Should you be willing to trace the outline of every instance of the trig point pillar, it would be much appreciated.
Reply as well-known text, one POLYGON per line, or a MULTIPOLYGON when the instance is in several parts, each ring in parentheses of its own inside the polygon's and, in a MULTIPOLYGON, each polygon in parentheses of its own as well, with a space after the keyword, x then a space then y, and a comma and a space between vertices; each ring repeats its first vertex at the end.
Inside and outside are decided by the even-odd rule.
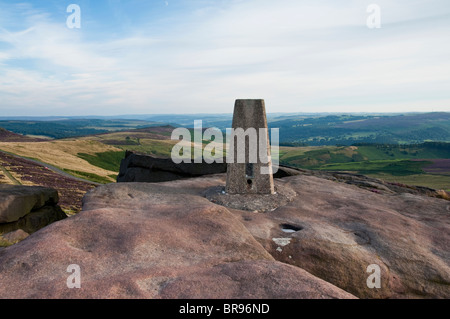
POLYGON ((257 100, 237 100, 235 104, 232 127, 233 131, 230 137, 229 143, 230 147, 228 151, 230 153, 228 158, 226 191, 230 194, 275 194, 274 187, 268 130, 265 106, 264 100, 259 99, 257 100))

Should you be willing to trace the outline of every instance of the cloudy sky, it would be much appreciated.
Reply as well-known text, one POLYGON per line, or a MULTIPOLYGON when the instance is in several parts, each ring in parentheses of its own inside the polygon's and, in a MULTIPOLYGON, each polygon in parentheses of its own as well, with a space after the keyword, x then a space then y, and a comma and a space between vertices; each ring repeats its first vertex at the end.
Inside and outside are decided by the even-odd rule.
POLYGON ((167 0, 68 0, 24 1, 0 0, 0 116, 37 115, 99 115, 177 113, 231 113, 236 98, 264 98, 268 112, 375 112, 450 111, 450 6, 448 0, 309 0, 167 0), (67 6, 77 4, 81 10, 81 28, 69 28, 67 6), (374 13, 366 11, 372 2, 381 9, 381 28, 368 28, 366 19, 374 13))

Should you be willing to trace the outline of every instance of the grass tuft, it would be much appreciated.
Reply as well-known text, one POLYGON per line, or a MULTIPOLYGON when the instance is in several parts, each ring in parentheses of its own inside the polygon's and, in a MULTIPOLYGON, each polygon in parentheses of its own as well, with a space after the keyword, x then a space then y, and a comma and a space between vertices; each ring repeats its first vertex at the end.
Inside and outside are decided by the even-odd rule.
POLYGON ((87 161, 92 165, 111 171, 115 172, 119 172, 120 166, 122 160, 125 156, 125 151, 106 151, 108 152, 97 153, 94 155, 83 153, 78 153, 77 156, 87 161))
POLYGON ((105 177, 100 176, 92 173, 83 172, 74 170, 64 169, 64 171, 76 177, 80 177, 81 178, 86 179, 93 182, 103 184, 108 184, 113 182, 109 179, 105 177))

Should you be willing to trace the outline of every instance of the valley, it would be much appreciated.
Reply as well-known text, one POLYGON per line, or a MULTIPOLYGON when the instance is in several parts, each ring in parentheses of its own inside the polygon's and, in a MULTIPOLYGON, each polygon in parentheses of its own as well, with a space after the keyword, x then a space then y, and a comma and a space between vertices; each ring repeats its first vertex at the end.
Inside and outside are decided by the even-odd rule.
POLYGON ((95 187, 93 183, 77 180, 57 173, 44 166, 40 165, 28 160, 0 152, 0 183, 30 186, 42 186, 56 189, 58 191, 60 198, 59 204, 64 211, 68 216, 78 213, 81 209, 81 201, 85 193, 95 187))
MULTIPOLYGON (((81 207, 81 198, 86 191, 100 184, 115 183, 121 162, 127 150, 134 151, 159 157, 170 157, 172 148, 178 141, 171 140, 171 133, 175 127, 170 125, 154 126, 155 121, 125 120, 103 121, 95 119, 96 129, 109 127, 109 131, 105 130, 95 134, 57 139, 48 139, 44 131, 35 130, 33 136, 19 134, 0 128, 0 183, 47 186, 56 188, 60 192, 63 209, 70 214, 78 212, 81 207), (151 126, 141 127, 144 123, 151 126)), ((280 141, 279 154, 280 164, 303 169, 347 172, 365 175, 397 184, 422 186, 450 192, 450 138, 440 142, 426 142, 406 144, 389 144, 355 143, 351 145, 308 145, 298 140, 291 142, 284 140, 280 141)), ((348 121, 342 125, 360 125, 364 120, 348 121)), ((87 128, 83 126, 79 131, 69 131, 81 135, 87 128)), ((50 122, 45 122, 49 132, 53 132, 50 122)), ((91 125, 93 120, 86 120, 83 125, 91 125)), ((293 121, 283 117, 280 121, 293 121)), ((280 134, 285 126, 280 125, 280 134)), ((41 122, 37 127, 43 127, 41 122)), ((59 123, 56 128, 62 128, 59 123)))

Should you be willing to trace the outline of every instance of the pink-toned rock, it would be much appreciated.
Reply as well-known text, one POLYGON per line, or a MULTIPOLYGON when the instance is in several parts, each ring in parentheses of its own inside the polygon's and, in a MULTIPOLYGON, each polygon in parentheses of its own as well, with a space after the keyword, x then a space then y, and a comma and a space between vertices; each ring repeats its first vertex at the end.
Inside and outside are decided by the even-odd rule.
POLYGON ((220 264, 202 271, 187 274, 166 282, 160 291, 161 298, 207 299, 211 298, 220 299, 236 298, 243 299, 324 299, 336 298, 347 299, 353 297, 344 291, 340 291, 325 281, 321 280, 302 269, 279 262, 263 260, 246 261, 220 264))
POLYGON ((362 298, 450 298, 450 202, 420 194, 403 193, 400 188, 379 193, 371 192, 368 184, 350 184, 302 174, 277 180, 276 185, 291 189, 298 194, 292 201, 271 212, 257 213, 224 207, 211 202, 204 196, 210 187, 225 186, 225 175, 221 175, 153 184, 113 184, 99 187, 85 196, 83 212, 76 216, 53 224, 14 246, 0 250, 0 297, 7 298, 351 298, 355 295, 362 298), (69 289, 66 284, 68 276, 67 267, 73 264, 79 265, 81 270, 81 289, 69 289), (368 265, 379 265, 381 272, 381 289, 367 287, 368 265))
POLYGON ((3 239, 12 244, 14 244, 23 240, 30 236, 30 235, 21 229, 18 229, 18 230, 2 235, 3 239))
POLYGON ((59 199, 57 190, 36 186, 28 186, 14 185, 0 184, 0 223, 9 223, 17 221, 31 212, 31 211, 39 209, 47 205, 53 205, 57 204, 59 199))
POLYGON ((217 178, 201 178, 203 179, 171 182, 160 184, 113 184, 99 187, 85 196, 84 211, 76 216, 53 224, 39 231, 17 245, 0 250, 0 298, 184 298, 189 296, 203 298, 279 298, 354 298, 351 294, 309 274, 303 270, 277 262, 254 238, 239 220, 226 208, 213 204, 201 195, 205 188, 217 184, 217 178), (81 289, 68 289, 67 282, 69 265, 78 265, 80 269, 81 289), (243 278, 249 278, 247 290, 243 278))
POLYGON ((237 210, 231 211, 239 217, 253 235, 277 260, 297 266, 361 298, 450 298, 450 202, 442 199, 406 193, 379 194, 355 186, 311 176, 286 177, 280 181, 286 187, 290 187, 298 193, 297 197, 287 205, 265 214, 254 214, 237 210), (366 283, 370 273, 366 269, 374 263, 381 268, 381 289, 370 289, 366 283))

